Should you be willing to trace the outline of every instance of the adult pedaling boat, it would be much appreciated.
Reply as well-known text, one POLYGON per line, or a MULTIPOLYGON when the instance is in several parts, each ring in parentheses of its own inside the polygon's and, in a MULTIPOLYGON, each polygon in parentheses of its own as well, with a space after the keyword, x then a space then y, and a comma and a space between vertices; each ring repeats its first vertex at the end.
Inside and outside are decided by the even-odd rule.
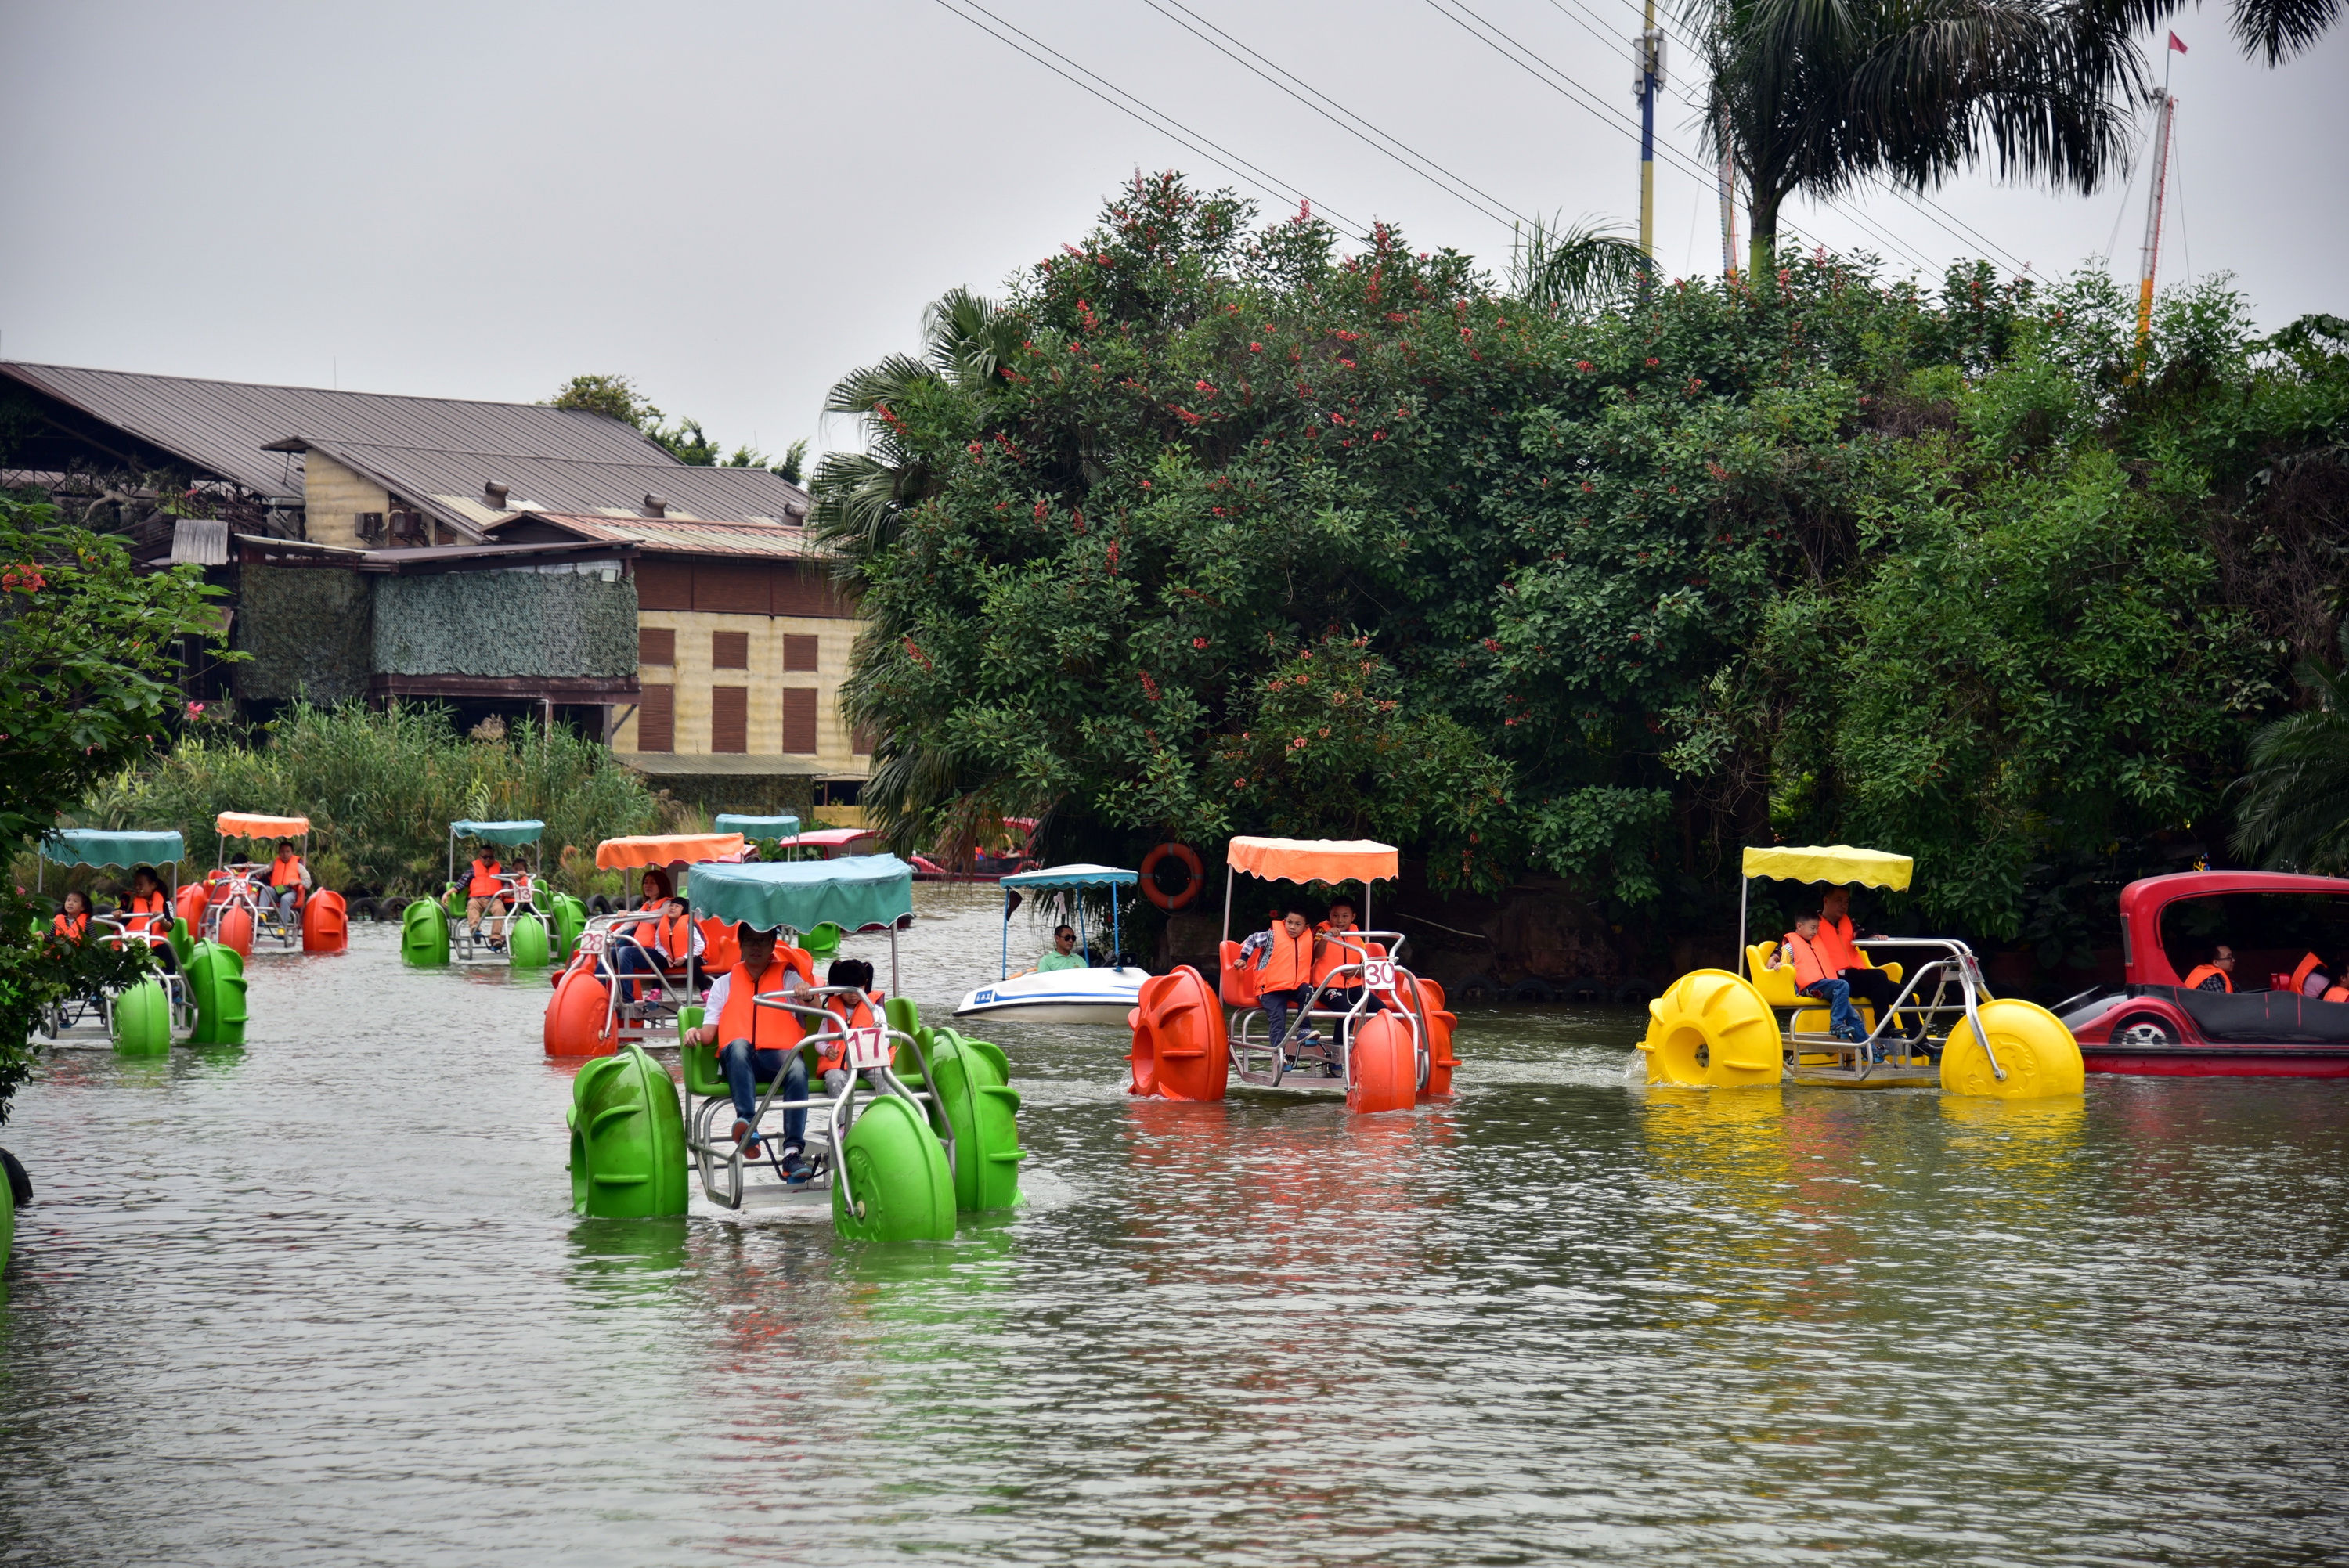
POLYGON ((2124 984, 2098 986, 2060 1004, 2058 1011, 2079 1041, 2088 1072, 2160 1076, 2349 1077, 2349 880, 2282 873, 2227 871, 2189 872, 2143 879, 2126 887, 2119 897, 2124 984))
POLYGON ((1847 937, 1870 969, 1878 954, 1897 953, 1903 962, 1884 964, 1889 1006, 1855 1006, 1864 1034, 1857 1039, 1837 1035, 1825 999, 1806 993, 1810 967, 1771 963, 1781 944, 1775 940, 1746 945, 1746 900, 1754 880, 1906 889, 1914 870, 1909 857, 1835 844, 1823 847, 1748 847, 1743 853, 1739 944, 1741 973, 1705 969, 1684 975, 1650 1005, 1651 1024, 1639 1047, 1651 1084, 1721 1087, 1774 1086, 1785 1082, 1855 1088, 1932 1086, 1952 1093, 2028 1099, 2079 1093, 2084 1084, 2080 1050, 2055 1015, 2026 1000, 1992 997, 1972 950, 1957 939, 1847 937))
POLYGON ((704 921, 776 934, 775 960, 761 976, 732 969, 723 1026, 761 1050, 795 1051, 806 1070, 803 1088, 790 1096, 787 1071, 750 1086, 755 1103, 742 1116, 719 1068, 719 1044, 698 1040, 701 1009, 688 1006, 678 1018, 688 1116, 664 1070, 637 1045, 581 1068, 570 1118, 574 1207, 591 1214, 682 1213, 688 1161, 711 1202, 734 1210, 828 1206, 842 1235, 874 1241, 951 1238, 958 1212, 1009 1208, 1019 1201, 1018 1097, 1000 1050, 947 1028, 924 1028, 911 1002, 866 984, 808 984, 814 963, 797 939, 812 930, 888 939, 890 990, 898 985, 896 933, 911 923, 911 868, 889 855, 843 861, 702 866, 694 878, 693 913, 704 921), (810 1161, 788 1169, 776 1152, 801 1120, 810 1161), (752 1146, 766 1150, 773 1181, 761 1181, 752 1146), (738 999, 732 988, 769 983, 738 999))
POLYGON ((714 920, 694 921, 686 899, 685 881, 714 865, 737 863, 745 847, 740 833, 627 837, 604 841, 597 848, 598 869, 656 872, 670 881, 672 896, 655 904, 590 917, 578 935, 566 967, 555 977, 543 1027, 543 1047, 549 1056, 607 1056, 627 1042, 667 1036, 681 1007, 698 1001, 711 977, 731 966, 736 958, 731 931, 714 920))
POLYGON ((1411 1108, 1420 1094, 1444 1095, 1452 1090, 1454 1016, 1445 1009, 1442 988, 1400 965, 1403 934, 1363 929, 1288 934, 1286 947, 1268 951, 1261 964, 1230 936, 1235 874, 1303 884, 1361 882, 1366 923, 1372 881, 1397 875, 1396 849, 1367 841, 1311 841, 1237 836, 1229 841, 1224 930, 1216 985, 1188 965, 1146 981, 1129 1019, 1133 1032, 1129 1093, 1180 1100, 1223 1099, 1232 1078, 1260 1088, 1343 1092, 1349 1110, 1364 1113, 1411 1108), (1263 1006, 1265 992, 1283 992, 1298 1004, 1277 1034, 1263 1006))
POLYGON ((218 863, 203 882, 182 886, 178 894, 179 908, 192 928, 248 959, 256 952, 291 953, 297 944, 305 954, 340 953, 347 949, 347 913, 342 894, 313 886, 305 859, 311 824, 306 818, 223 811, 217 816, 218 863), (257 841, 268 847, 277 841, 292 841, 290 856, 273 852, 265 860, 229 859, 226 846, 230 841, 257 841))
POLYGON ((452 964, 507 964, 519 970, 565 962, 587 919, 577 898, 551 891, 526 864, 507 865, 498 848, 523 849, 538 845, 545 824, 538 820, 460 820, 449 824, 449 878, 441 900, 417 899, 403 910, 401 952, 403 962, 416 967, 436 967, 452 964), (458 871, 459 845, 467 839, 480 845, 463 874, 458 871))
MULTIPOLYGON (((151 894, 132 893, 114 915, 57 916, 51 928, 55 940, 147 947, 154 955, 151 970, 126 986, 104 988, 68 998, 47 1010, 38 1032, 53 1044, 85 1038, 109 1040, 117 1053, 128 1056, 162 1055, 173 1045, 242 1045, 247 1016, 246 984, 241 954, 216 941, 196 938, 163 883, 151 894)), ((39 841, 37 878, 49 864, 98 868, 166 868, 173 882, 185 851, 179 832, 58 830, 39 841)))
POLYGON ((999 980, 972 989, 955 1010, 955 1017, 1000 1016, 1019 1021, 1115 1025, 1126 1021, 1149 975, 1122 952, 1119 889, 1133 887, 1140 879, 1136 872, 1091 864, 1073 864, 1004 875, 999 880, 1005 892, 1003 938, 999 980), (1076 953, 1084 962, 1063 967, 1036 967, 1015 976, 1009 975, 1009 929, 1017 894, 1050 898, 1057 893, 1076 930, 1076 953), (1099 965, 1092 961, 1081 893, 1091 888, 1107 888, 1111 903, 1110 963, 1099 965))

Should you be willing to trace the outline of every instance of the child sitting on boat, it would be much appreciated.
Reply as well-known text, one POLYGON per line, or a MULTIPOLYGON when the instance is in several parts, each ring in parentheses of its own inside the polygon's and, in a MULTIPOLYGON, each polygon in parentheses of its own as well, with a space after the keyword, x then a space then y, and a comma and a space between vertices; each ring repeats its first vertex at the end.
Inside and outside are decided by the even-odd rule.
POLYGON ((276 903, 281 918, 291 925, 305 892, 312 882, 311 873, 296 854, 292 839, 281 838, 276 841, 274 856, 268 869, 268 884, 271 896, 276 903))
MULTIPOLYGON (((874 970, 868 961, 854 958, 837 958, 827 967, 826 987, 854 987, 877 1002, 882 999, 874 992, 874 970)), ((820 1046, 818 1066, 826 1096, 836 1098, 848 1087, 844 1041, 829 1039, 820 1046)), ((843 1028, 871 1027, 879 1022, 872 1006, 840 996, 826 997, 824 1006, 839 1019, 843 1028)), ((866 1078, 868 1088, 873 1083, 868 1072, 866 1078)))
POLYGON ((1797 994, 1826 1001, 1829 1005, 1831 1028, 1837 1037, 1850 1044, 1865 1041, 1868 1033, 1851 1002, 1851 985, 1841 977, 1820 939, 1820 915, 1808 911, 1795 916, 1795 931, 1785 934, 1778 950, 1771 954, 1764 966, 1775 970, 1792 965, 1795 970, 1797 994))
MULTIPOLYGON (((640 882, 642 902, 636 919, 626 927, 635 940, 614 944, 612 965, 622 975, 667 972, 681 975, 688 990, 698 989, 696 961, 704 951, 704 937, 683 901, 676 897, 667 871, 656 867, 646 870, 640 882)), ((650 983, 624 979, 621 983, 621 1000, 634 1004, 650 983)), ((798 965, 812 980, 812 963, 801 953, 798 965)), ((791 947, 786 954, 799 954, 801 950, 791 947)))
MULTIPOLYGON (((1357 929, 1357 912, 1350 899, 1341 895, 1330 901, 1327 917, 1315 927, 1322 946, 1315 972, 1316 980, 1327 982, 1337 969, 1387 955, 1383 945, 1352 937, 1357 929)), ((1358 972, 1350 985, 1324 988, 1324 1007, 1350 1011, 1362 998, 1364 990, 1358 972)), ((1376 993, 1370 995, 1367 1012, 1377 1012, 1385 1006, 1376 993)))
POLYGON ((176 972, 176 954, 168 940, 152 940, 168 936, 171 923, 169 900, 164 891, 160 876, 151 865, 140 864, 132 870, 130 889, 118 911, 126 933, 150 938, 149 944, 162 970, 176 972))
POLYGON ((88 896, 79 890, 68 890, 63 896, 61 912, 53 918, 53 934, 67 942, 78 944, 85 940, 90 922, 90 911, 88 896))
POLYGON ((1289 1009, 1299 1011, 1299 1031, 1294 1045, 1319 1043, 1319 1037, 1305 1026, 1304 1012, 1314 989, 1313 977, 1326 943, 1312 928, 1312 917, 1302 901, 1292 901, 1267 930, 1250 934, 1241 944, 1239 963, 1244 966, 1253 960, 1258 971, 1258 999, 1265 1011, 1272 1044, 1278 1048, 1287 1042, 1289 1009))

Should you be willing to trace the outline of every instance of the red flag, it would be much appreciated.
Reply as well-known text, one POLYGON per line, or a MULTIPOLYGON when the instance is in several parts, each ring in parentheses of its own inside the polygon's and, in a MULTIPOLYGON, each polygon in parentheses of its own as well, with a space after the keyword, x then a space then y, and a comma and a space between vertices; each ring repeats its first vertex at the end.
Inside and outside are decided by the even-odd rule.
POLYGON ((2181 54, 2189 53, 2188 47, 2173 31, 2168 33, 2168 45, 2169 49, 2181 54))

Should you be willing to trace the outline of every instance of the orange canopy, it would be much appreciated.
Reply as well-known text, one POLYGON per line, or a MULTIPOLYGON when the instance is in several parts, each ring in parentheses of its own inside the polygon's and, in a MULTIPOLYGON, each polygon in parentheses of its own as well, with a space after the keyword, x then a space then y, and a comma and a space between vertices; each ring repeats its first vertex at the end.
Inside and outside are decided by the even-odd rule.
POLYGON ((1232 838, 1227 848, 1227 860, 1235 869, 1266 880, 1333 882, 1393 878, 1398 874, 1398 851, 1393 847, 1370 841, 1313 841, 1244 836, 1232 838))
POLYGON ((666 866, 671 863, 730 860, 740 854, 746 841, 740 833, 627 837, 605 841, 598 845, 595 861, 599 869, 616 869, 643 866, 666 866))
POLYGON ((295 837, 305 835, 310 830, 311 824, 305 817, 280 817, 234 812, 222 812, 216 819, 216 831, 221 835, 245 838, 295 837))

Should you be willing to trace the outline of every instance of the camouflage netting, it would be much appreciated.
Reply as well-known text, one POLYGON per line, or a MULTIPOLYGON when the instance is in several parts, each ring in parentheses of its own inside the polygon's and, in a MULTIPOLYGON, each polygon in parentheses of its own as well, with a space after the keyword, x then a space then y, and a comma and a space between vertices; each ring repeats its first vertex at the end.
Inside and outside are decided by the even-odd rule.
POLYGON ((625 576, 608 583, 593 574, 500 571, 386 577, 378 585, 373 642, 374 668, 383 674, 496 676, 623 677, 635 674, 637 657, 636 595, 634 582, 625 576))
POLYGON ((249 699, 288 700, 299 696, 321 706, 367 696, 373 648, 371 594, 376 580, 355 572, 326 568, 293 568, 248 565, 242 568, 235 642, 252 659, 235 667, 238 696, 249 699))

